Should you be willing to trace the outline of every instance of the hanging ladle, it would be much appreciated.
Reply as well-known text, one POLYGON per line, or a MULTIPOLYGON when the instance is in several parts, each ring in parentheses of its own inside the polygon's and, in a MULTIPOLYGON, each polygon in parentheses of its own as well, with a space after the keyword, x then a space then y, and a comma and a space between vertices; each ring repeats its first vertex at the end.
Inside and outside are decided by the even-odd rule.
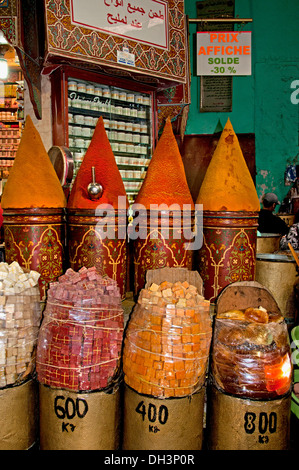
POLYGON ((96 200, 100 198, 103 192, 103 188, 102 185, 96 182, 95 173, 95 167, 92 167, 92 182, 88 185, 87 189, 89 196, 91 200, 96 200))

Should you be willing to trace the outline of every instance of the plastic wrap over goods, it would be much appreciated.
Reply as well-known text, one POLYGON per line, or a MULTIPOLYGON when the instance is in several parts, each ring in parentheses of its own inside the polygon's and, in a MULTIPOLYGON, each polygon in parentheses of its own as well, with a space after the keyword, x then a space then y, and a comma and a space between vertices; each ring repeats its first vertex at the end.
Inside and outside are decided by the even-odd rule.
POLYGON ((129 321, 124 342, 123 365, 125 382, 137 392, 154 396, 159 398, 178 397, 186 396, 196 392, 204 385, 212 333, 210 316, 209 312, 210 304, 203 296, 198 293, 197 288, 187 282, 170 282, 166 281, 159 284, 152 283, 148 289, 142 289, 136 306, 129 321))
POLYGON ((10 385, 16 385, 21 383, 32 375, 35 369, 35 354, 39 328, 41 320, 40 291, 39 293, 38 281, 40 274, 35 271, 29 271, 23 270, 18 263, 14 261, 10 264, 4 263, 0 263, 0 389, 10 385))
POLYGON ((50 285, 44 317, 39 334, 37 352, 37 367, 38 381, 44 385, 76 391, 101 390, 111 386, 119 378, 122 340, 124 327, 123 312, 120 293, 115 281, 99 274, 95 268, 83 268, 76 272, 70 269, 54 283, 50 285))
POLYGON ((292 376, 291 354, 287 326, 281 314, 269 312, 262 307, 257 308, 248 308, 244 310, 234 310, 222 313, 216 317, 213 340, 212 359, 212 376, 217 387, 226 392, 241 397, 246 397, 254 399, 272 399, 280 397, 290 391, 292 376))

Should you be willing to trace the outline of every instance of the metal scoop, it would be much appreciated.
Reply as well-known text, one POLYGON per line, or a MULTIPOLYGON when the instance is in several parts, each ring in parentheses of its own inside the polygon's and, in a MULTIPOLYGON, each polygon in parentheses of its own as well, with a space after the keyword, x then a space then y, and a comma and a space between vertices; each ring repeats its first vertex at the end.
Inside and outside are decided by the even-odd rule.
POLYGON ((88 185, 87 189, 89 196, 90 199, 92 200, 96 200, 100 198, 103 192, 103 186, 102 188, 101 184, 97 183, 95 177, 95 167, 92 167, 92 182, 88 185))

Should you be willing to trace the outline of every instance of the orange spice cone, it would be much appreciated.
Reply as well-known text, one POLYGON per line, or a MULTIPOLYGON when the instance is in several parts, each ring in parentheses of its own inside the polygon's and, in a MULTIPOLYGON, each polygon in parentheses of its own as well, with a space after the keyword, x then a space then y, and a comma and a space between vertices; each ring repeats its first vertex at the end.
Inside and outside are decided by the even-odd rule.
POLYGON ((65 207, 66 202, 62 187, 46 151, 40 136, 29 115, 26 118, 25 125, 16 155, 13 166, 10 171, 8 179, 4 189, 1 204, 3 209, 36 208, 52 208, 57 207, 61 208, 65 207))
POLYGON ((178 204, 182 208, 184 204, 190 204, 194 209, 194 205, 188 185, 182 159, 172 128, 170 118, 167 118, 164 129, 152 156, 145 179, 137 196, 135 203, 143 204, 148 210, 151 204, 166 204, 170 206, 172 204, 178 204))
POLYGON ((258 216, 260 205, 255 186, 246 163, 236 135, 229 119, 228 119, 209 165, 196 202, 203 205, 203 244, 198 254, 198 269, 203 280, 205 297, 213 302, 222 289, 227 285, 236 281, 250 281, 255 279, 255 263, 258 216))
POLYGON ((145 179, 134 204, 141 204, 145 207, 147 214, 142 219, 139 214, 140 224, 144 228, 147 235, 145 239, 137 238, 134 242, 134 290, 136 295, 144 285, 147 270, 165 267, 184 267, 192 270, 193 260, 193 251, 189 249, 189 239, 184 238, 183 223, 187 224, 183 219, 183 210, 190 209, 190 232, 194 222, 194 203, 189 189, 181 156, 172 128, 170 118, 168 118, 149 165, 145 179), (164 235, 162 228, 168 221, 169 233, 164 235), (169 212, 157 209, 163 204, 169 208, 169 212), (151 223, 151 219, 156 221, 156 230, 151 223), (171 210, 171 206, 176 206, 176 210, 171 210), (152 208, 156 204, 156 209, 152 208))
POLYGON ((56 280, 63 273, 65 228, 64 211, 66 203, 64 192, 38 132, 29 116, 27 116, 24 128, 13 166, 10 172, 8 180, 5 186, 1 203, 3 208, 5 252, 6 260, 9 263, 16 261, 25 269, 33 269, 40 273, 39 283, 41 298, 45 300, 48 284, 56 280))
POLYGON ((68 202, 68 241, 69 263, 71 268, 77 272, 82 266, 89 268, 95 266, 102 275, 106 275, 112 279, 116 280, 124 299, 126 291, 127 247, 126 232, 128 200, 122 179, 104 127, 103 119, 101 116, 98 121, 92 138, 74 182, 68 202), (88 192, 88 186, 92 181, 92 166, 95 170, 95 181, 102 186, 102 193, 98 199, 92 200, 88 192), (120 206, 119 197, 123 198, 120 206), (106 230, 106 234, 101 233, 106 230), (98 232, 100 227, 102 231, 98 232))

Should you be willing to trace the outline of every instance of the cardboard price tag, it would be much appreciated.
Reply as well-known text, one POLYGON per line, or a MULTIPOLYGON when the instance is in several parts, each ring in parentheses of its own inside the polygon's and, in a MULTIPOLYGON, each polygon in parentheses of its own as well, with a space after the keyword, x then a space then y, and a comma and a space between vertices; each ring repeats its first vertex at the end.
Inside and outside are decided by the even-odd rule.
POLYGON ((120 424, 120 393, 118 387, 111 393, 100 392, 82 393, 78 394, 61 389, 52 389, 44 385, 40 384, 40 442, 41 450, 116 450, 119 446, 120 424))

